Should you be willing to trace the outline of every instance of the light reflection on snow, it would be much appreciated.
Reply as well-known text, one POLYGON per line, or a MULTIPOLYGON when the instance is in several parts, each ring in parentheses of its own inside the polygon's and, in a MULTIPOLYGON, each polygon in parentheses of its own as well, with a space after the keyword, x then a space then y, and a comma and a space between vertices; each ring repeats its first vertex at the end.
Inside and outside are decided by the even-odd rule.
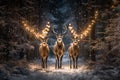
POLYGON ((55 69, 55 58, 52 57, 51 59, 49 56, 48 61, 48 68, 46 69, 42 69, 41 66, 41 60, 36 60, 32 63, 31 63, 28 65, 30 70, 33 71, 47 72, 60 72, 69 74, 74 73, 85 72, 90 70, 86 68, 89 67, 85 65, 83 60, 80 58, 78 60, 79 65, 78 63, 78 69, 70 69, 69 63, 69 59, 68 52, 65 52, 64 56, 63 57, 63 61, 62 59, 63 64, 62 69, 55 69))
POLYGON ((62 69, 55 69, 55 65, 53 64, 48 64, 48 68, 46 69, 41 68, 40 62, 39 64, 37 63, 31 63, 28 65, 30 70, 33 71, 38 71, 47 73, 51 73, 58 72, 70 74, 75 73, 85 72, 89 71, 88 66, 84 65, 85 64, 80 64, 78 65, 78 69, 70 69, 70 68, 69 64, 63 64, 62 69))

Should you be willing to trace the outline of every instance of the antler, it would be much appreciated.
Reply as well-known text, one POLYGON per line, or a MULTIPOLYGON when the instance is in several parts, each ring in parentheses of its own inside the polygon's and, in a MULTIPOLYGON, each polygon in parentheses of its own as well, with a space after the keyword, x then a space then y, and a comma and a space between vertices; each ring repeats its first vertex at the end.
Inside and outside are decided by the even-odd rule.
POLYGON ((48 35, 48 34, 50 31, 50 22, 48 22, 46 26, 42 31, 42 38, 45 39, 48 35))
POLYGON ((76 39, 74 38, 78 38, 78 36, 76 32, 72 26, 71 25, 70 23, 68 27, 68 28, 70 32, 71 33, 73 38, 76 39))
POLYGON ((65 35, 67 31, 67 27, 66 26, 62 29, 64 30, 61 35, 64 36, 65 35))
POLYGON ((26 32, 31 33, 34 37, 42 42, 43 42, 46 37, 48 34, 50 30, 50 22, 48 22, 46 26, 42 31, 42 33, 37 32, 35 28, 31 27, 26 20, 24 20, 22 21, 23 27, 26 31, 26 32))
POLYGON ((58 35, 54 28, 52 28, 52 32, 55 34, 56 38, 58 35))
POLYGON ((94 19, 92 20, 91 21, 91 22, 85 30, 81 32, 79 38, 82 39, 86 37, 87 37, 91 30, 96 21, 96 20, 98 17, 98 11, 95 11, 94 19))

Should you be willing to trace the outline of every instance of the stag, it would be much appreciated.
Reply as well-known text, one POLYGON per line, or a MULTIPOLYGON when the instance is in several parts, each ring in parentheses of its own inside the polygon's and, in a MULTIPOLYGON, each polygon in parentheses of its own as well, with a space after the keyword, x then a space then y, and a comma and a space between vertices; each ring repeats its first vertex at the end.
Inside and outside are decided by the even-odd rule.
POLYGON ((63 40, 62 40, 66 32, 66 28, 65 28, 63 33, 61 34, 57 34, 57 31, 56 33, 53 27, 53 33, 54 33, 57 40, 56 41, 54 45, 53 50, 55 56, 56 62, 55 64, 55 68, 59 68, 57 69, 62 68, 62 58, 64 54, 65 50, 65 48, 63 40))
POLYGON ((46 26, 41 32, 42 33, 37 32, 36 29, 35 29, 28 24, 26 20, 24 20, 22 21, 23 27, 27 32, 31 34, 37 39, 41 41, 41 44, 39 46, 39 51, 42 61, 42 68, 47 68, 47 60, 49 52, 49 47, 47 43, 48 35, 50 31, 50 22, 48 22, 46 26))
POLYGON ((68 25, 71 27, 68 27, 69 30, 72 35, 71 40, 72 38, 72 42, 68 48, 68 52, 70 60, 70 67, 71 69, 73 65, 73 68, 77 68, 78 66, 78 62, 79 48, 79 40, 78 36, 75 31, 71 26, 72 25, 68 25))
POLYGON ((49 34, 48 36, 48 34, 50 31, 50 24, 49 21, 47 26, 46 24, 46 26, 42 31, 42 36, 41 34, 42 37, 40 39, 41 43, 39 47, 39 50, 42 61, 42 68, 47 68, 47 59, 50 51, 49 48, 48 44, 47 43, 49 34))
POLYGON ((73 40, 73 41, 70 45, 68 49, 69 56, 70 60, 70 67, 71 69, 73 65, 73 68, 77 68, 78 64, 78 60, 79 50, 79 42, 77 38, 76 38, 74 39, 73 40), (72 62, 73 62, 73 63, 72 64, 72 62))
POLYGON ((41 42, 40 47, 39 45, 39 50, 42 61, 42 68, 47 68, 47 60, 49 53, 50 52, 49 47, 47 43, 47 39, 43 39, 41 42))

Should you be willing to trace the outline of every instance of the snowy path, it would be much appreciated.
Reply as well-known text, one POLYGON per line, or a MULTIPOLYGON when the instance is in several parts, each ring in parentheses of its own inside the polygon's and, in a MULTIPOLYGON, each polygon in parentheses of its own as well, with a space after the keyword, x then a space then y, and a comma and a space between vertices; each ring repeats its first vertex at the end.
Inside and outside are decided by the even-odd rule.
MULTIPOLYGON (((54 61, 50 64, 48 64, 48 68, 46 69, 42 69, 40 63, 40 61, 39 60, 34 62, 35 63, 30 63, 29 66, 29 70, 33 73, 29 74, 31 75, 27 77, 27 79, 32 80, 74 80, 72 79, 76 80, 74 79, 78 77, 76 76, 80 76, 80 73, 82 77, 82 74, 87 72, 90 70, 88 70, 86 65, 82 64, 79 64, 79 65, 78 69, 70 69, 68 62, 67 64, 68 60, 66 58, 66 61, 63 61, 63 65, 62 69, 55 69, 54 61)), ((49 59, 49 62, 52 60, 54 59, 49 59)))
POLYGON ((0 68, 0 80, 119 80, 120 78, 120 67, 116 68, 117 67, 102 65, 104 66, 98 65, 92 69, 89 68, 81 58, 79 58, 78 63, 78 69, 70 69, 69 64, 69 59, 67 55, 65 53, 65 56, 63 58, 63 64, 62 69, 55 69, 55 59, 53 58, 49 58, 48 61, 48 68, 46 69, 42 69, 41 66, 41 60, 35 60, 32 62, 28 63, 28 61, 26 64, 26 62, 22 65, 18 65, 18 62, 16 66, 12 65, 15 67, 10 67, 12 66, 11 63, 7 64, 4 64, 3 67, 0 68), (27 67, 24 67, 24 65, 27 65, 27 67), (6 76, 7 75, 9 76, 6 76))
POLYGON ((63 64, 62 69, 55 69, 55 63, 54 65, 55 61, 54 58, 49 58, 48 61, 49 65, 48 63, 48 68, 46 69, 42 69, 41 66, 40 62, 41 62, 40 60, 36 60, 33 62, 28 64, 29 69, 31 73, 30 74, 29 76, 16 76, 12 77, 12 80, 74 80, 72 79, 76 80, 74 79, 78 77, 75 76, 80 76, 80 73, 82 77, 82 74, 87 72, 90 70, 86 68, 88 67, 82 63, 80 58, 79 61, 78 69, 70 69, 69 64, 69 60, 68 56, 64 56, 63 59, 63 64))
MULTIPOLYGON (((98 65, 92 69, 89 69, 88 66, 81 62, 80 58, 79 60, 80 60, 78 69, 70 69, 69 67, 69 63, 64 62, 63 65, 62 69, 55 69, 55 67, 54 62, 51 62, 49 61, 48 68, 46 69, 42 69, 40 64, 40 60, 36 60, 33 62, 29 63, 25 63, 22 65, 21 66, 21 62, 20 60, 20 65, 18 65, 19 63, 18 61, 16 66, 12 63, 13 64, 9 63, 5 64, 0 66, 0 80, 119 80, 120 78, 120 67, 115 68, 117 67, 102 65, 103 66, 99 65, 98 65), (28 67, 23 66, 25 65, 28 65, 28 67)), ((52 59, 48 59, 50 60, 52 59)), ((54 60, 53 58, 52 60, 54 60)))
POLYGON ((47 69, 43 69, 42 70, 41 65, 40 61, 41 62, 40 60, 36 60, 32 63, 29 64, 29 68, 31 71, 40 70, 42 72, 46 72, 44 71, 51 72, 57 72, 70 73, 78 72, 82 72, 86 71, 87 67, 84 63, 82 59, 80 57, 78 60, 78 69, 70 69, 69 62, 69 58, 68 53, 65 53, 62 60, 62 69, 55 69, 55 58, 52 57, 51 59, 49 56, 48 61, 48 68, 47 69))

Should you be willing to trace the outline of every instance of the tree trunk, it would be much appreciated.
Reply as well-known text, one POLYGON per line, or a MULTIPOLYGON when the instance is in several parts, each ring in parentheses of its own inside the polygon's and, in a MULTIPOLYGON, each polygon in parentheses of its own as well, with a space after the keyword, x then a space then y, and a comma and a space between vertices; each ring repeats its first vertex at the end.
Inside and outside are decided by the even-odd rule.
MULTIPOLYGON (((93 25, 91 32, 90 33, 90 43, 91 43, 90 46, 94 46, 96 44, 92 43, 91 42, 91 40, 95 40, 95 27, 93 25)), ((90 57, 91 61, 96 61, 96 59, 95 50, 91 48, 90 49, 90 57)))

